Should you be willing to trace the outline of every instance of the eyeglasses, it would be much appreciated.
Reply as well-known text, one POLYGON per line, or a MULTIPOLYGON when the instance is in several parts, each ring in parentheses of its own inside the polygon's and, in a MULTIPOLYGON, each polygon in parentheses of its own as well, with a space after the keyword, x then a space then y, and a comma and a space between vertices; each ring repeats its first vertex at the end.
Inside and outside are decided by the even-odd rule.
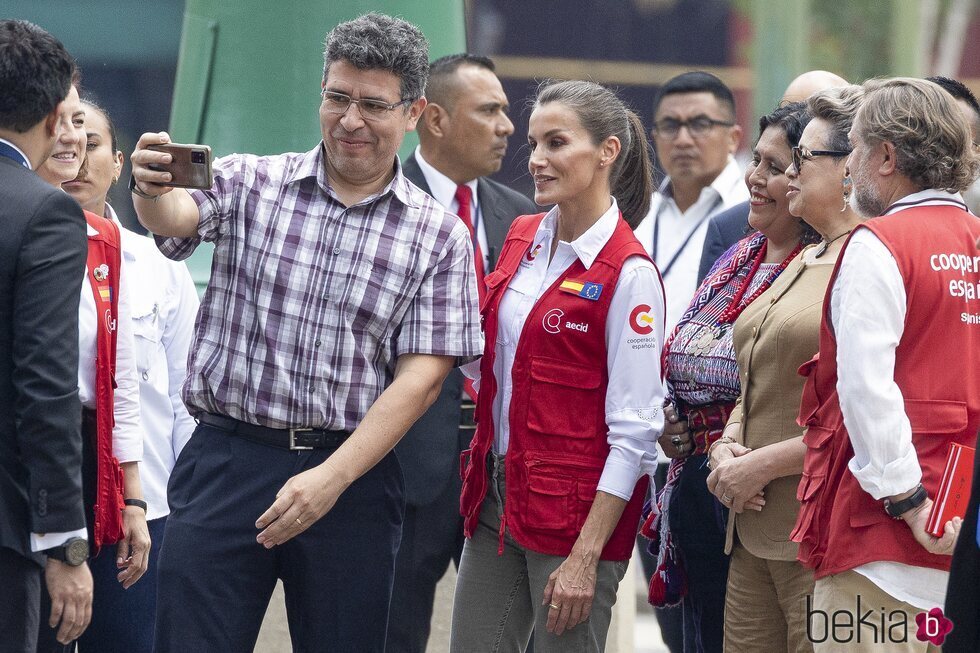
POLYGON ((395 103, 389 103, 374 99, 360 99, 356 100, 345 94, 323 90, 321 94, 324 108, 327 112, 335 114, 345 114, 352 103, 356 104, 363 119, 368 120, 381 120, 397 107, 412 102, 412 99, 404 99, 395 103))
POLYGON ((819 156, 831 156, 837 158, 850 155, 851 151, 831 150, 811 150, 803 146, 796 146, 792 148, 792 162, 797 174, 800 171, 803 161, 812 159, 819 156))
POLYGON ((670 118, 664 118, 654 123, 654 130, 657 134, 670 139, 676 138, 679 134, 681 129, 686 127, 692 137, 699 138, 708 134, 710 130, 717 126, 732 127, 735 123, 710 118, 706 116, 698 116, 689 120, 683 121, 670 118))

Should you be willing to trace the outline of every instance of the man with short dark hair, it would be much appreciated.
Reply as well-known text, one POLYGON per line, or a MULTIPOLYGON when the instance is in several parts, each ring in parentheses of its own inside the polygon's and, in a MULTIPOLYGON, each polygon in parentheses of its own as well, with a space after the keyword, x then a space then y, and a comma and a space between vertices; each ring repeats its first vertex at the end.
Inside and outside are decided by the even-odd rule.
POLYGON ((40 28, 26 21, 5 20, 0 21, 0 224, 0 375, 0 495, 0 576, 5 584, 0 599, 0 640, 5 651, 35 651, 40 617, 47 619, 62 644, 74 640, 85 630, 91 617, 92 577, 85 562, 88 550, 81 484, 82 447, 81 410, 78 394, 78 309, 87 251, 86 224, 80 207, 66 194, 45 183, 32 172, 50 155, 60 134, 73 127, 65 104, 76 65, 59 41, 40 28), (39 615, 41 567, 53 607, 50 615, 39 615))
POLYGON ((481 353, 472 247, 464 224, 404 178, 396 153, 407 131, 413 130, 426 104, 427 43, 418 28, 400 19, 372 13, 336 26, 327 37, 319 114, 323 142, 307 153, 272 156, 232 155, 216 161, 212 189, 190 192, 166 187, 170 174, 147 167, 170 159, 145 147, 170 140, 166 134, 143 134, 133 155, 133 190, 138 217, 157 236, 160 249, 171 258, 186 258, 203 239, 215 243, 212 279, 201 308, 182 398, 200 423, 173 469, 167 497, 171 507, 160 557, 156 651, 251 651, 277 578, 283 580, 293 651, 384 651, 395 556, 404 512, 402 476, 392 447, 435 399, 453 362, 481 353))
MULTIPOLYGON (((472 235, 479 284, 483 284, 482 273, 491 272, 511 222, 518 215, 536 213, 536 205, 526 197, 487 177, 499 170, 514 127, 508 116, 509 103, 489 58, 468 54, 453 54, 432 62, 426 92, 428 102, 418 124, 419 146, 404 162, 403 170, 406 177, 460 217, 472 235)), ((425 652, 429 631, 436 585, 452 560, 458 565, 463 543, 462 520, 459 511, 459 454, 468 447, 474 432, 472 399, 463 392, 463 376, 454 369, 447 378, 438 399, 410 430, 396 448, 405 478, 407 509, 397 561, 389 631, 388 652, 425 652)))
POLYGON ((742 130, 736 123, 734 95, 720 79, 706 72, 694 71, 676 76, 661 87, 654 105, 654 125, 651 131, 659 161, 667 175, 653 199, 649 213, 636 230, 637 237, 653 258, 663 277, 667 301, 665 330, 669 334, 688 306, 696 290, 702 250, 710 217, 749 198, 742 171, 733 156, 740 142, 742 130))

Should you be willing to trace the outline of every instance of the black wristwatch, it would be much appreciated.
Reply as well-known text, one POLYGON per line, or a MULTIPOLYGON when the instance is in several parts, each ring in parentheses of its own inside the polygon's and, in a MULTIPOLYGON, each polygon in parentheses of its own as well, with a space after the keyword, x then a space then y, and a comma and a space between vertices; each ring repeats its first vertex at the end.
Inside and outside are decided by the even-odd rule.
POLYGON ((85 562, 89 555, 89 546, 86 539, 74 537, 69 539, 62 545, 42 551, 47 556, 65 563, 71 566, 79 566, 85 562))
POLYGON ((902 515, 922 505, 927 500, 928 495, 922 484, 920 483, 913 494, 902 500, 893 502, 886 498, 883 502, 885 511, 891 517, 897 519, 901 519, 902 515))

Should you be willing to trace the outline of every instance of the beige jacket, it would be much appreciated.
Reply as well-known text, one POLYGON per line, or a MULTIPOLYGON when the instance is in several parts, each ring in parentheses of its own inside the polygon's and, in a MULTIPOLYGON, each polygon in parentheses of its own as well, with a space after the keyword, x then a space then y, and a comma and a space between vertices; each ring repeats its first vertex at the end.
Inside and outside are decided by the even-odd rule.
MULTIPOLYGON (((804 381, 797 371, 801 365, 812 358, 818 349, 822 305, 831 274, 842 244, 842 240, 832 244, 820 258, 814 257, 820 246, 808 247, 791 263, 770 288, 747 307, 735 322, 733 336, 741 384, 741 394, 728 424, 740 424, 738 442, 754 450, 804 435, 804 429, 796 423, 804 381)), ((754 556, 765 559, 791 561, 797 558, 797 544, 789 539, 800 506, 796 496, 800 475, 774 479, 764 489, 766 503, 762 511, 747 510, 740 514, 731 513, 726 539, 726 553, 731 553, 735 528, 742 545, 754 556)))

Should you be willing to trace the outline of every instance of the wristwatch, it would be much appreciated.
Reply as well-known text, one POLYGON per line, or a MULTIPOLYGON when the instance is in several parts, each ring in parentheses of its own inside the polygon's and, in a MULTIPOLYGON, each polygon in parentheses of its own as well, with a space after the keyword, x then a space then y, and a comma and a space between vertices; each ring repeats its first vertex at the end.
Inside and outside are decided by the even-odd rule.
POLYGON ((911 496, 899 501, 893 502, 886 498, 883 501, 885 512, 894 519, 901 519, 902 515, 922 505, 927 500, 928 495, 921 482, 911 496))
POLYGON ((89 555, 89 546, 87 540, 78 537, 74 537, 69 539, 61 545, 42 551, 45 555, 75 567, 79 566, 85 562, 89 555))

